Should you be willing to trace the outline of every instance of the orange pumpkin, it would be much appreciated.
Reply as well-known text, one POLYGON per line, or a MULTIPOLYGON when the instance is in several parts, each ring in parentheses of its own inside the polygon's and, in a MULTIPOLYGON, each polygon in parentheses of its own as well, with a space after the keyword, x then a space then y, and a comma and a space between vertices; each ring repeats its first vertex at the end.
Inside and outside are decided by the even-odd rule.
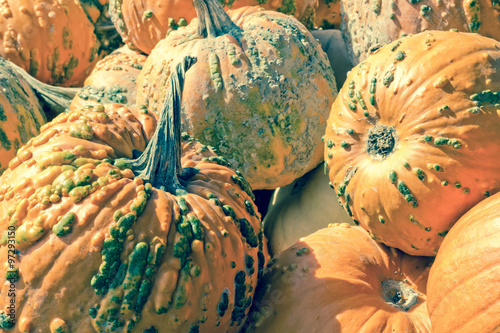
POLYGON ((70 110, 79 110, 86 105, 93 105, 111 103, 119 103, 128 106, 135 106, 137 91, 136 80, 147 57, 147 56, 131 50, 126 46, 122 46, 109 55, 98 61, 96 65, 90 74, 85 80, 84 85, 71 101, 70 110))
POLYGON ((320 45, 306 28, 292 17, 272 11, 263 11, 256 7, 246 7, 226 13, 216 0, 201 0, 195 2, 201 20, 195 20, 188 26, 173 32, 157 45, 146 61, 137 79, 137 103, 146 105, 150 109, 155 110, 168 86, 167 76, 179 57, 191 54, 197 55, 198 61, 187 75, 183 104, 183 127, 203 143, 212 146, 236 168, 241 171, 253 189, 273 189, 290 183, 323 161, 321 138, 324 132, 329 111, 337 92, 334 75, 327 58, 320 45))
POLYGON ((68 86, 82 84, 85 78, 91 71, 97 60, 98 43, 94 31, 94 27, 88 18, 79 1, 69 0, 47 0, 43 1, 27 0, 7 0, 2 2, 2 15, 0 15, 0 30, 3 41, 0 45, 0 56, 18 65, 42 82, 68 86))
POLYGON ((356 65, 367 57, 373 51, 405 35, 418 33, 423 31, 434 30, 446 31, 453 29, 463 32, 474 32, 500 41, 500 2, 493 0, 445 0, 441 1, 427 0, 373 0, 368 3, 363 0, 350 0, 343 2, 342 10, 342 22, 341 27, 352 63, 356 65))
POLYGON ((242 331, 247 332, 271 333, 280 332, 350 333, 369 332, 385 333, 402 332, 432 332, 426 305, 426 287, 430 258, 410 256, 394 249, 390 249, 373 241, 364 229, 346 224, 335 224, 303 238, 289 248, 275 256, 264 270, 264 275, 258 285, 250 313, 242 331))
POLYGON ((171 92, 157 120, 155 113, 111 104, 62 114, 41 129, 41 133, 22 148, 0 179, 0 257, 6 259, 9 250, 16 249, 12 266, 2 265, 0 280, 2 296, 7 295, 11 285, 15 286, 16 298, 0 297, 0 327, 7 330, 13 326, 16 332, 98 332, 118 330, 132 332, 236 331, 247 311, 265 259, 265 249, 259 218, 247 183, 207 146, 180 132, 180 95, 186 70, 194 61, 189 58, 182 61, 172 72, 171 92), (16 323, 11 322, 8 309, 13 300, 16 308, 16 323))
MULTIPOLYGON (((166 1, 146 0, 110 0, 110 14, 115 26, 126 44, 149 55, 157 43, 167 36, 169 32, 190 23, 192 19, 196 17, 196 11, 192 0, 170 0, 166 1)), ((318 5, 318 0, 294 0, 290 1, 278 0, 224 0, 219 2, 224 5, 226 10, 241 8, 247 6, 258 6, 268 10, 274 10, 289 15, 293 15, 301 22, 309 28, 313 28, 315 21, 315 12, 318 5)), ((336 19, 330 19, 333 15, 326 14, 325 20, 337 23, 336 19)), ((330 13, 332 9, 326 7, 330 13)), ((321 16, 321 23, 323 23, 323 16, 321 16)))
POLYGON ((498 280, 500 273, 500 192, 477 204, 457 221, 443 241, 429 274, 428 287, 428 308, 434 333, 464 333, 471 332, 494 333, 500 331, 500 286, 498 280))
POLYGON ((325 137, 325 157, 329 170, 329 177, 344 206, 363 227, 367 229, 376 240, 414 255, 435 255, 444 236, 461 215, 488 195, 500 190, 500 115, 498 111, 500 100, 500 42, 476 34, 468 33, 432 31, 403 38, 382 48, 352 70, 333 105, 328 122, 325 137))

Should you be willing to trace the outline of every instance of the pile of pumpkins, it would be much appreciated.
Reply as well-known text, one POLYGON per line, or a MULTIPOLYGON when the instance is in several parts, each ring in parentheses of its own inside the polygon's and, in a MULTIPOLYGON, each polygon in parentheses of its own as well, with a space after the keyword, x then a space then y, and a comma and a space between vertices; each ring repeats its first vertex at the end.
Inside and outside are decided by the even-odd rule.
POLYGON ((129 0, 5 0, 0 7, 0 252, 0 332, 60 332, 299 332, 467 332, 500 333, 500 143, 500 5, 499 1, 359 0, 237 0, 151 1, 129 0))

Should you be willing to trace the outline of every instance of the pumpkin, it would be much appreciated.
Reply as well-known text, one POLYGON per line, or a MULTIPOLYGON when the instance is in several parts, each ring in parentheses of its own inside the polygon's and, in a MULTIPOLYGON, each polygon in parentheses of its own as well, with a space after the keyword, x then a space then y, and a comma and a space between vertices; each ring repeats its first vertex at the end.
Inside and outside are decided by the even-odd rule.
POLYGON ((187 74, 185 91, 183 99, 183 128, 205 144, 212 146, 236 168, 241 171, 254 190, 273 189, 290 183, 323 161, 321 137, 324 133, 328 112, 337 93, 333 72, 321 47, 306 28, 294 18, 277 12, 260 10, 256 7, 246 7, 226 13, 216 0, 202 0, 194 2, 200 18, 186 27, 172 32, 157 45, 146 61, 137 79, 137 103, 154 110, 168 87, 167 78, 177 58, 193 53, 198 59, 193 71, 187 74))
POLYGON ((339 29, 341 24, 341 0, 319 0, 317 9, 315 10, 314 25, 315 28, 332 29, 339 29))
MULTIPOLYGON (((192 0, 171 0, 160 2, 152 0, 110 0, 110 16, 117 30, 126 44, 145 53, 150 54, 155 45, 173 30, 186 25, 196 16, 196 10, 192 0)), ((259 6, 268 10, 274 10, 289 15, 293 15, 308 28, 313 28, 316 8, 318 4, 317 0, 286 1, 282 0, 224 0, 219 2, 224 5, 226 10, 241 8, 247 6, 259 6)), ((330 20, 330 15, 326 14, 326 20, 330 20)))
POLYGON ((24 78, 22 74, 8 61, 0 58, 0 160, 0 175, 8 166, 9 161, 16 156, 17 150, 31 138, 39 134, 40 128, 47 121, 41 105, 35 93, 29 83, 24 78))
POLYGON ((500 291, 498 279, 500 272, 500 192, 477 204, 463 215, 450 230, 440 248, 429 274, 428 287, 428 308, 434 333, 451 332, 455 333, 476 332, 492 333, 500 331, 500 291))
POLYGON ((72 100, 70 108, 77 111, 86 105, 93 105, 111 103, 117 103, 129 106, 135 105, 137 92, 136 81, 138 75, 146 59, 146 55, 132 51, 126 46, 122 46, 109 55, 98 61, 91 73, 85 80, 84 85, 72 100))
POLYGON ((385 46, 352 70, 332 107, 325 135, 325 157, 329 170, 329 177, 345 208, 376 240, 414 255, 435 255, 445 235, 460 216, 477 203, 500 189, 500 115, 497 108, 500 103, 500 42, 472 33, 432 31, 406 37, 385 46))
POLYGON ((353 67, 349 59, 346 46, 339 29, 329 29, 327 30, 315 30, 310 32, 320 43, 324 52, 326 53, 335 76, 336 86, 340 88, 344 84, 347 74, 353 67))
POLYGON ((100 59, 112 52, 123 45, 123 43, 120 35, 116 29, 111 19, 109 12, 109 0, 85 0, 80 2, 80 3, 88 18, 94 27, 94 32, 99 43, 99 48, 97 52, 100 59))
POLYGON ((15 286, 16 322, 14 328, 8 310, 11 300, 7 296, 0 299, 0 327, 6 330, 13 329, 18 332, 95 332, 112 331, 133 332, 191 332, 236 331, 248 310, 257 279, 265 262, 266 251, 259 219, 247 182, 209 148, 188 135, 180 134, 180 95, 186 71, 193 63, 194 58, 184 58, 172 72, 171 91, 158 118, 146 109, 127 108, 119 104, 108 104, 62 114, 43 127, 40 134, 21 148, 0 180, 0 256, 6 260, 8 251, 14 247, 16 251, 13 267, 3 264, 0 278, 1 294, 6 295, 11 284, 15 286))
POLYGON ((348 333, 371 332, 385 333, 402 332, 431 332, 431 325, 426 306, 426 287, 430 262, 429 257, 421 257, 411 256, 377 243, 360 227, 337 223, 300 239, 297 243, 275 256, 270 260, 258 285, 252 306, 242 332, 257 332, 262 333, 273 332, 337 332, 348 333))
POLYGON ((362 0, 351 0, 343 3, 341 8, 342 18, 341 29, 345 39, 351 61, 355 65, 362 61, 373 51, 403 36, 429 30, 440 30, 445 31, 453 29, 463 32, 474 32, 500 41, 500 2, 493 0, 479 0, 475 1, 451 0, 436 1, 430 0, 373 0, 368 3, 362 0))
POLYGON ((2 9, 3 15, 0 16, 0 32, 4 39, 0 47, 0 56, 13 62, 41 81, 50 84, 69 86, 82 84, 97 60, 98 45, 93 26, 81 6, 79 1, 69 0, 47 0, 43 1, 25 0, 8 0, 3 2, 2 9))
POLYGON ((345 223, 354 224, 353 220, 344 210, 342 205, 338 204, 336 194, 330 189, 328 176, 324 172, 323 164, 321 164, 314 169, 290 184, 275 190, 270 200, 268 209, 263 221, 264 233, 268 240, 269 251, 272 255, 280 252, 291 246, 301 238, 310 234, 322 228, 326 228, 331 223, 345 223))

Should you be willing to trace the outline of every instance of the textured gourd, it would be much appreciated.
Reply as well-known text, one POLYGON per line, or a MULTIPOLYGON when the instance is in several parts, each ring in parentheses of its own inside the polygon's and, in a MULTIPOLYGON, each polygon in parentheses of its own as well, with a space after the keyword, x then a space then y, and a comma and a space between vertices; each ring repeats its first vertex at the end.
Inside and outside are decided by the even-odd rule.
POLYGON ((31 138, 39 134, 40 128, 47 121, 41 105, 38 99, 30 85, 16 69, 12 66, 10 62, 0 58, 0 160, 0 174, 3 173, 8 166, 9 161, 16 156, 17 150, 31 138))
POLYGON ((341 27, 352 62, 356 65, 367 57, 370 52, 397 39, 403 35, 413 34, 428 30, 438 30, 445 31, 453 29, 463 32, 475 32, 485 36, 500 40, 500 2, 496 0, 445 0, 441 1, 429 0, 372 0, 368 1, 360 0, 351 0, 343 3, 341 10, 342 14, 342 22, 341 27))
POLYGON ((142 68, 147 56, 130 50, 127 46, 123 46, 104 58, 98 61, 91 73, 86 79, 82 88, 72 101, 70 107, 71 110, 78 110, 87 105, 93 105, 109 103, 119 103, 128 106, 135 106, 137 91, 136 80, 142 68))
POLYGON ((328 177, 324 172, 323 164, 320 165, 300 178, 290 184, 275 190, 271 198, 267 212, 263 220, 264 233, 268 240, 269 251, 272 255, 278 253, 291 246, 301 238, 310 234, 322 228, 326 228, 331 223, 345 223, 354 224, 352 218, 348 216, 342 205, 337 203, 337 196, 330 186, 328 177))
POLYGON ((406 332, 410 333, 431 332, 431 325, 426 307, 426 286, 429 270, 429 257, 410 256, 397 250, 388 248, 373 241, 364 229, 346 224, 335 224, 328 228, 322 229, 304 238, 269 261, 255 294, 253 304, 243 331, 264 333, 287 332, 348 333, 371 332, 383 333, 406 332))
POLYGON ((20 66, 37 79, 46 83, 68 86, 75 85, 81 85, 94 66, 97 59, 98 45, 93 26, 78 1, 70 0, 5 0, 0 5, 0 32, 3 37, 0 46, 0 56, 11 61, 20 66))
POLYGON ((172 74, 173 89, 158 120, 154 113, 112 104, 62 114, 42 128, 41 134, 22 148, 0 180, 0 255, 6 263, 1 270, 0 327, 9 333, 11 324, 7 307, 12 300, 6 296, 11 283, 15 286, 16 325, 12 332, 179 332, 193 332, 236 331, 250 305, 254 288, 264 262, 265 247, 260 229, 259 215, 254 206, 248 184, 208 147, 180 132, 180 95, 185 69, 192 64, 188 58, 172 74), (12 269, 6 261, 8 248, 13 245, 16 251, 12 269))
POLYGON ((477 203, 500 189, 500 42, 473 33, 431 31, 400 39, 382 48, 351 71, 332 108, 325 136, 325 159, 329 168, 329 177, 346 209, 376 240, 414 255, 435 255, 444 236, 461 215, 477 203))
POLYGON ((341 16, 341 0, 319 0, 317 9, 315 10, 314 23, 314 28, 333 29, 339 29, 342 21, 341 16))
MULTIPOLYGON (((126 44, 149 55, 158 42, 165 38, 171 31, 188 24, 197 14, 192 0, 168 0, 160 2, 156 0, 110 0, 110 13, 112 21, 126 44)), ((235 9, 247 6, 259 6, 268 10, 274 10, 289 15, 293 15, 308 28, 313 28, 315 17, 315 12, 318 5, 318 0, 225 0, 220 2, 227 9, 235 9)))
POLYGON ((498 279, 500 272, 500 192, 479 203, 461 217, 446 236, 438 253, 429 274, 428 289, 428 308, 434 333, 443 333, 447 332, 460 333, 475 332, 494 333, 500 330, 500 291, 498 279))
POLYGON ((137 80, 137 103, 146 105, 151 110, 155 110, 169 84, 166 80, 173 65, 181 55, 196 54, 198 61, 187 75, 183 104, 184 128, 204 144, 212 146, 236 168, 240 170, 254 189, 272 189, 288 184, 316 166, 323 160, 321 137, 324 133, 329 110, 337 92, 334 75, 327 58, 320 46, 307 29, 294 18, 277 12, 260 10, 256 7, 247 7, 226 13, 216 0, 195 1, 201 20, 195 20, 187 27, 174 31, 157 45, 153 52, 149 55, 137 80))

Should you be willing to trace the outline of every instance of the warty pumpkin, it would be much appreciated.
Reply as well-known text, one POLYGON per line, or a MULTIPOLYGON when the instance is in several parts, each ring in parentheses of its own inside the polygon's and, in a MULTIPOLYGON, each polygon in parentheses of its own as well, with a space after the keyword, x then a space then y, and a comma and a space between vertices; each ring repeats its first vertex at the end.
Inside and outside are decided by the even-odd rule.
MULTIPOLYGON (((116 28, 126 44, 149 55, 156 44, 166 37, 171 31, 188 24, 197 16, 193 0, 168 0, 159 2, 154 0, 110 0, 110 16, 116 28)), ((287 15, 293 15, 308 28, 313 28, 315 21, 315 13, 318 6, 318 0, 238 0, 223 0, 219 1, 227 10, 249 6, 258 6, 268 10, 274 10, 287 15)), ((330 21, 330 15, 326 14, 325 20, 330 21)))
POLYGON ((171 33, 157 45, 146 61, 137 80, 137 103, 154 110, 168 87, 167 78, 177 58, 193 53, 199 58, 192 71, 187 74, 185 92, 183 96, 183 116, 184 130, 189 132, 204 144, 212 146, 236 168, 240 170, 254 190, 271 189, 288 184, 316 166, 323 160, 321 139, 331 105, 337 93, 334 74, 320 45, 303 25, 292 17, 273 11, 263 11, 256 7, 247 7, 226 13, 216 0, 196 0, 195 4, 200 18, 189 25, 171 33))
POLYGON ((84 85, 71 101, 70 110, 78 110, 87 105, 93 105, 111 103, 118 103, 127 106, 135 106, 136 102, 137 89, 136 80, 147 57, 146 55, 131 50, 126 46, 122 46, 109 55, 98 61, 96 65, 90 74, 85 80, 84 85))
POLYGON ((323 162, 317 167, 291 183, 275 190, 270 200, 268 209, 263 221, 264 233, 268 240, 270 255, 276 254, 290 247, 300 239, 322 228, 326 228, 330 223, 348 223, 354 225, 352 218, 346 212, 341 204, 337 203, 336 195, 329 186, 329 178, 324 172, 323 162))
POLYGON ((431 332, 431 325, 426 306, 426 285, 429 272, 430 257, 410 256, 398 250, 388 248, 372 240, 364 229, 347 224, 334 224, 328 228, 321 229, 310 235, 302 238, 295 244, 270 260, 256 291, 253 304, 242 332, 276 333, 274 332, 357 333, 431 332))
POLYGON ((265 262, 266 251, 259 219, 247 182, 208 147, 180 132, 180 93, 186 70, 193 62, 193 58, 185 58, 172 72, 171 91, 158 118, 152 112, 112 104, 61 114, 42 128, 41 134, 31 140, 22 148, 0 180, 0 200, 1 258, 7 258, 8 251, 15 247, 14 266, 2 265, 0 281, 2 295, 6 295, 11 284, 15 286, 16 323, 14 328, 9 316, 10 297, 0 297, 0 325, 5 331, 32 332, 190 332, 236 331, 249 307, 257 279, 265 262))
POLYGON ((472 32, 481 34, 500 41, 500 2, 493 0, 445 0, 441 1, 429 0, 372 0, 368 1, 360 0, 350 0, 342 3, 342 19, 341 28, 352 63, 356 65, 365 59, 372 51, 397 39, 404 35, 413 34, 429 30, 440 30, 445 31, 453 29, 463 32, 472 32))
POLYGON ((329 170, 329 177, 345 208, 376 240, 414 255, 435 255, 445 235, 460 216, 477 203, 500 189, 500 42, 477 34, 468 33, 432 31, 406 37, 385 46, 352 70, 332 107, 325 135, 325 157, 329 170))
POLYGON ((500 192, 477 204, 463 215, 450 230, 441 246, 429 273, 428 288, 428 301, 427 305, 434 333, 464 333, 471 332, 494 333, 500 331, 500 284, 498 280, 500 273, 500 192))
POLYGON ((74 85, 81 85, 97 61, 98 42, 94 32, 94 27, 89 20, 79 1, 69 0, 45 0, 41 1, 29 0, 5 0, 1 4, 0 29, 2 40, 0 47, 0 56, 13 62, 44 83, 69 86, 74 85))

